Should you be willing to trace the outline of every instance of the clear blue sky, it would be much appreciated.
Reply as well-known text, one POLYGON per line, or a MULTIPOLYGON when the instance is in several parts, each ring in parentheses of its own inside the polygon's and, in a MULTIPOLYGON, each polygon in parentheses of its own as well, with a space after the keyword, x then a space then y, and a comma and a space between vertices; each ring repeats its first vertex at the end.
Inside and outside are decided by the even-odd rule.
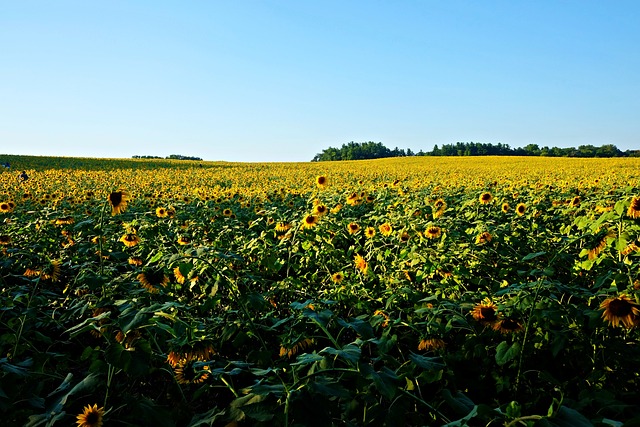
POLYGON ((378 141, 389 147, 431 150, 433 146, 460 141, 567 147, 588 144, 614 144, 621 149, 640 149, 640 0, 374 1, 341 0, 303 1, 164 1, 158 0, 58 1, 0 0, 0 154, 112 157, 182 154, 210 160, 245 161, 307 161, 327 147, 339 147, 346 142, 378 141))

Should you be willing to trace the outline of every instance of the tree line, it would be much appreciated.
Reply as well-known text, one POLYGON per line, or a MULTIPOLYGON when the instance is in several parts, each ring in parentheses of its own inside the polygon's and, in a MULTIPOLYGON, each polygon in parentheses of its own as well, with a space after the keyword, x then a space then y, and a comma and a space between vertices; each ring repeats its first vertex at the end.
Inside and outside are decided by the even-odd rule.
POLYGON ((166 157, 157 156, 143 155, 136 155, 132 156, 132 158, 137 159, 162 159, 183 160, 189 160, 202 161, 202 158, 198 157, 188 156, 173 154, 166 157))
POLYGON ((458 142, 454 144, 435 145, 431 151, 420 150, 415 154, 411 149, 387 148, 380 142, 371 141, 358 143, 352 141, 339 148, 330 147, 315 155, 312 161, 353 160, 373 159, 391 157, 420 156, 536 156, 559 157, 640 157, 640 150, 630 150, 622 151, 612 144, 607 144, 597 147, 593 145, 581 145, 577 147, 562 148, 556 147, 541 147, 537 144, 529 144, 524 147, 513 148, 506 144, 498 143, 458 142))

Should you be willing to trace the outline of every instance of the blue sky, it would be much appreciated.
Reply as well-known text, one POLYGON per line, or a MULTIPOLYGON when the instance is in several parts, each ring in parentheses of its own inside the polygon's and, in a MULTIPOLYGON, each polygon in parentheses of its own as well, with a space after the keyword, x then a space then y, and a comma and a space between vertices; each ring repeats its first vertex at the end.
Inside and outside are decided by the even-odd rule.
POLYGON ((0 0, 0 154, 111 157, 188 155, 210 160, 245 161, 307 161, 327 147, 338 147, 350 141, 374 141, 392 147, 431 150, 434 146, 461 141, 567 147, 588 144, 614 144, 623 150, 640 148, 640 0, 472 1, 329 1, 132 1, 20 1, 0 0))

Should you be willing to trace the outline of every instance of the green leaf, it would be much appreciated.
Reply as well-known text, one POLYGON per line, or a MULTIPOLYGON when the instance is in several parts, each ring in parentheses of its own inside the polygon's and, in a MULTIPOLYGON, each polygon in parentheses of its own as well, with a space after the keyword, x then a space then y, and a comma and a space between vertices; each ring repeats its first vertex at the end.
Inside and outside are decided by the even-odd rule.
POLYGON ((410 360, 415 364, 420 367, 427 370, 439 370, 444 368, 445 366, 441 361, 440 357, 427 357, 410 352, 409 356, 410 360))
POLYGON ((593 427, 593 423, 577 411, 562 405, 559 409, 555 417, 549 419, 552 425, 558 427, 593 427))
POLYGON ((518 342, 514 342, 510 346, 505 340, 498 345, 496 352, 495 361, 501 366, 507 363, 512 360, 519 355, 521 346, 518 342))
POLYGON ((534 259, 543 255, 547 253, 544 251, 540 251, 542 252, 531 253, 522 258, 521 262, 522 261, 528 261, 532 259, 534 259))

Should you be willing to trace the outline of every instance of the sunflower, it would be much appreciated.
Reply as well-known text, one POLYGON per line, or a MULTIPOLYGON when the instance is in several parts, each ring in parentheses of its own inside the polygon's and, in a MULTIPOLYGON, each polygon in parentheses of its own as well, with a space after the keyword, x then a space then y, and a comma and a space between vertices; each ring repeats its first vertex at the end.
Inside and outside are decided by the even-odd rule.
POLYGON ((172 218, 174 218, 176 214, 176 211, 174 207, 170 206, 169 206, 166 211, 167 217, 172 218))
POLYGON ((519 203, 516 207, 515 211, 518 216, 522 216, 525 214, 526 210, 526 205, 523 203, 519 203))
POLYGON ((157 207, 155 211, 157 217, 162 218, 166 217, 168 216, 167 209, 163 207, 157 207))
POLYGON ((178 365, 174 368, 174 372, 176 380, 179 384, 199 384, 205 381, 209 376, 209 366, 203 366, 201 370, 197 369, 194 365, 195 360, 189 360, 185 362, 178 365))
POLYGON ((290 358, 299 352, 308 348, 316 342, 311 338, 306 338, 294 344, 294 345, 289 348, 281 346, 279 355, 282 357, 286 356, 290 358))
POLYGON ((328 180, 326 176, 322 175, 316 177, 315 181, 318 188, 323 189, 328 185, 328 180))
POLYGON ((314 227, 317 223, 318 221, 318 217, 312 214, 309 214, 304 217, 303 222, 303 227, 306 228, 310 228, 314 227))
POLYGON ((177 242, 180 245, 188 245, 192 242, 191 241, 188 237, 184 236, 180 236, 177 242))
POLYGON ((347 225, 347 229, 349 233, 349 234, 353 234, 357 233, 360 229, 360 227, 357 223, 353 222, 352 222, 347 225))
POLYGON ((360 204, 361 200, 360 195, 356 192, 353 193, 347 197, 346 202, 348 205, 353 206, 360 204))
POLYGON ((372 238, 374 237, 376 233, 375 228, 369 226, 365 229, 364 234, 366 238, 372 238))
POLYGON ((0 213, 10 213, 12 210, 10 204, 7 202, 3 202, 1 203, 0 204, 0 213))
POLYGON ((579 207, 581 202, 581 200, 580 196, 575 196, 569 203, 571 207, 579 207))
POLYGON ((112 217, 125 211, 129 200, 129 196, 127 192, 121 189, 117 190, 119 191, 111 192, 108 197, 108 200, 112 208, 112 217))
POLYGON ((373 314, 374 318, 375 316, 379 316, 383 318, 384 319, 381 324, 381 325, 383 328, 388 326, 389 322, 389 315, 384 312, 381 310, 376 310, 373 314))
POLYGON ((140 244, 140 239, 137 234, 133 233, 126 233, 119 239, 125 246, 130 247, 136 246, 139 242, 140 244))
POLYGON ((68 216, 64 217, 62 217, 57 219, 54 221, 55 225, 64 225, 73 224, 74 220, 72 217, 68 216))
POLYGON ((334 273, 331 277, 332 281, 337 284, 341 283, 344 279, 344 274, 341 272, 336 272, 338 273, 334 273))
POLYGON ((97 403, 92 406, 89 405, 85 406, 82 414, 77 415, 77 422, 78 427, 102 427, 102 420, 104 413, 104 408, 98 408, 97 403))
POLYGON ((510 207, 508 203, 506 202, 505 201, 502 205, 501 209, 503 213, 507 213, 510 209, 510 207))
POLYGON ((400 241, 404 243, 408 241, 410 238, 410 236, 408 232, 406 231, 402 231, 399 235, 399 237, 400 241))
POLYGON ((342 208, 342 205, 339 203, 332 208, 330 210, 331 213, 335 213, 339 212, 342 208))
POLYGON ((636 252, 640 251, 640 247, 635 243, 637 242, 633 242, 629 244, 622 250, 620 252, 622 256, 626 256, 634 252, 636 252))
POLYGON ((393 231, 393 230, 392 226, 388 223, 383 223, 383 224, 379 226, 379 230, 382 235, 387 236, 391 235, 393 231))
POLYGON ((169 279, 162 270, 148 269, 138 275, 137 278, 140 281, 141 285, 151 293, 157 293, 159 286, 165 287, 168 283, 169 279))
POLYGON ((425 338, 420 341, 418 345, 418 350, 436 350, 445 348, 446 344, 442 339, 438 338, 425 338))
POLYGON ((283 222, 278 222, 275 227, 276 232, 283 233, 287 231, 291 228, 291 224, 283 222))
POLYGON ((436 239, 440 237, 442 231, 440 227, 436 226, 429 226, 425 231, 424 236, 428 239, 436 239))
POLYGON ((490 242, 492 239, 492 235, 488 232, 481 232, 476 238, 475 243, 478 244, 482 244, 490 242))
POLYGON ((45 280, 51 280, 52 282, 56 282, 60 279, 61 273, 61 262, 58 260, 53 260, 50 264, 41 274, 41 278, 45 280))
POLYGON ((325 205, 320 203, 314 206, 313 214, 320 217, 326 215, 326 214, 329 210, 325 205))
POLYGON ((360 255, 356 255, 354 258, 355 267, 362 273, 364 274, 367 272, 368 266, 368 265, 365 259, 360 255))
POLYGON ((479 197, 479 202, 482 204, 486 204, 490 203, 493 199, 493 197, 491 193, 489 192, 483 192, 479 197))
POLYGON ((630 205, 627 211, 627 216, 628 216, 635 219, 640 217, 640 197, 636 196, 632 198, 630 205))
POLYGON ((483 323, 492 323, 498 320, 498 306, 494 303, 488 298, 485 298, 483 302, 476 304, 471 312, 474 319, 483 323))
POLYGON ((7 235, 0 235, 0 245, 7 245, 11 243, 11 237, 7 235))
POLYGON ((143 262, 142 258, 136 256, 128 258, 128 262, 129 264, 135 266, 141 266, 143 262))
POLYGON ((505 334, 513 333, 521 331, 523 328, 522 324, 515 319, 511 317, 504 317, 506 318, 496 321, 493 325, 493 329, 502 333, 505 334))
POLYGON ((622 294, 617 297, 607 298, 600 304, 600 308, 604 310, 602 316, 603 319, 616 328, 620 324, 628 328, 633 327, 635 321, 640 312, 636 303, 625 294, 622 294))
POLYGON ((229 208, 225 208, 223 211, 223 216, 227 217, 231 217, 233 215, 233 211, 229 208))

